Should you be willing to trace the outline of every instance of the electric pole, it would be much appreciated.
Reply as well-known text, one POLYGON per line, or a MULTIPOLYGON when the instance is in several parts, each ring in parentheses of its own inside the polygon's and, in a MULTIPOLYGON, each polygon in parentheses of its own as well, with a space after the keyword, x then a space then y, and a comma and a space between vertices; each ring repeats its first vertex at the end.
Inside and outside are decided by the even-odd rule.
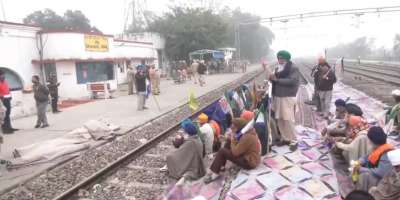
POLYGON ((0 0, 0 4, 3 18, 4 21, 8 21, 6 19, 5 7, 4 6, 3 0, 0 0))

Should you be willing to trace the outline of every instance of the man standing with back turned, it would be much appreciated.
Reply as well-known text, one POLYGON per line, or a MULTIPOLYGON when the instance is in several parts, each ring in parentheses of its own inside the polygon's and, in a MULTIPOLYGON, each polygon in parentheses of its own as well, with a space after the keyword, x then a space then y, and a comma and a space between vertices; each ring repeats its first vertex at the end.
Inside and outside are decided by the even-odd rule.
POLYGON ((277 146, 289 145, 291 151, 295 151, 297 148, 297 140, 295 134, 295 114, 296 96, 299 86, 299 81, 300 77, 299 70, 291 60, 291 56, 289 52, 283 50, 278 52, 277 56, 278 62, 278 66, 274 73, 270 75, 269 79, 272 83, 273 109, 275 117, 281 137, 280 143, 279 141, 277 146))

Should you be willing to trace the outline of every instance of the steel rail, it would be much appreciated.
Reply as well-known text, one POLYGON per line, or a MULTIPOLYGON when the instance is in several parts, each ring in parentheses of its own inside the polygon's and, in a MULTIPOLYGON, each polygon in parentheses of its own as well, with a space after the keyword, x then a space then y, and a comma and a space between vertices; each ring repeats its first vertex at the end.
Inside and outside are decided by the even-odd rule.
MULTIPOLYGON (((168 136, 176 129, 180 126, 180 122, 178 122, 157 135, 151 139, 146 143, 141 145, 125 154, 124 156, 120 157, 116 160, 106 166, 98 171, 62 193, 52 200, 62 200, 67 199, 71 197, 79 191, 79 189, 83 188, 89 185, 100 178, 104 175, 116 169, 122 165, 130 159, 133 159, 140 155, 147 150, 157 144, 163 139, 168 136)), ((210 105, 218 101, 220 98, 218 97, 210 103, 204 106, 197 111, 191 114, 189 117, 193 117, 197 115, 204 109, 210 105)), ((233 82, 225 84, 220 87, 200 96, 198 99, 205 96, 214 91, 217 91, 224 88, 229 86, 233 82)), ((249 78, 241 83, 241 84, 249 82, 261 75, 257 70, 254 75, 249 78)), ((186 103, 173 110, 177 110, 183 107, 189 105, 186 103)))
MULTIPOLYGON (((400 79, 398 75, 384 73, 371 70, 361 69, 354 69, 354 67, 345 67, 344 71, 351 73, 356 74, 370 78, 376 80, 383 82, 388 83, 395 85, 400 85, 400 79), (373 72, 371 73, 368 73, 368 71, 371 72, 373 72), (372 74, 372 73, 375 73, 376 74, 372 74)), ((310 65, 304 63, 305 64, 303 65, 309 69, 311 69, 310 65)))
POLYGON ((380 68, 374 68, 371 66, 361 66, 361 65, 358 67, 354 65, 352 66, 347 66, 346 65, 345 70, 347 69, 360 70, 364 71, 378 74, 383 75, 390 77, 398 78, 400 83, 400 75, 398 74, 393 74, 396 73, 400 73, 399 71, 396 72, 395 70, 380 68))

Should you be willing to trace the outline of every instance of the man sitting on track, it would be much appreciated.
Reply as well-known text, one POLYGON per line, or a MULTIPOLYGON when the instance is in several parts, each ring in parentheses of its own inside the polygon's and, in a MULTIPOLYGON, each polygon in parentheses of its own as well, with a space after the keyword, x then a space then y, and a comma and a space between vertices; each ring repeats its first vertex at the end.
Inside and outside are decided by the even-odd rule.
POLYGON ((346 129, 346 123, 345 119, 346 111, 346 103, 345 101, 341 99, 337 99, 335 102, 336 109, 335 114, 335 118, 329 121, 331 122, 327 127, 322 130, 321 135, 324 136, 326 136, 325 135, 334 137, 338 136, 345 137, 346 129))
POLYGON ((400 199, 400 149, 397 149, 392 151, 388 152, 388 157, 393 167, 393 170, 387 175, 382 179, 376 187, 372 187, 369 192, 373 195, 376 200, 396 200, 400 199))
POLYGON ((343 150, 342 155, 344 156, 345 160, 349 162, 353 160, 357 160, 357 159, 366 155, 369 151, 371 147, 368 142, 367 134, 369 126, 368 125, 366 121, 362 118, 358 116, 353 116, 353 115, 347 118, 347 122, 349 130, 348 137, 344 140, 346 141, 340 141, 336 142, 336 147, 342 150, 343 150))
POLYGON ((198 116, 199 128, 199 129, 202 139, 203 137, 203 141, 205 149, 205 154, 208 155, 212 154, 213 153, 213 149, 214 139, 215 138, 214 133, 213 127, 208 122, 208 117, 206 114, 202 113, 198 116))
POLYGON ((171 152, 167 156, 167 167, 169 175, 174 178, 179 179, 183 177, 185 179, 197 179, 205 175, 206 171, 203 161, 203 145, 198 135, 197 129, 193 122, 188 119, 183 121, 181 125, 188 137, 184 139, 183 136, 178 136, 175 138, 174 145, 177 149, 171 152))
POLYGON ((390 162, 388 156, 388 152, 394 150, 393 145, 387 143, 387 136, 381 127, 376 126, 370 128, 367 135, 369 142, 373 145, 373 149, 371 153, 358 159, 358 163, 354 165, 353 173, 359 174, 359 178, 356 181, 356 188, 365 191, 369 191, 370 188, 377 185, 381 179, 390 173, 392 169, 392 166, 390 162))
POLYGON ((247 133, 242 133, 242 129, 247 125, 246 120, 239 118, 234 118, 232 121, 232 125, 231 127, 232 131, 229 139, 225 142, 225 146, 219 150, 210 168, 210 172, 205 176, 204 181, 206 184, 215 180, 220 176, 220 172, 225 169, 225 165, 227 160, 228 160, 245 169, 253 169, 258 166, 261 160, 261 145, 258 139, 257 134, 253 128, 246 132, 247 133))

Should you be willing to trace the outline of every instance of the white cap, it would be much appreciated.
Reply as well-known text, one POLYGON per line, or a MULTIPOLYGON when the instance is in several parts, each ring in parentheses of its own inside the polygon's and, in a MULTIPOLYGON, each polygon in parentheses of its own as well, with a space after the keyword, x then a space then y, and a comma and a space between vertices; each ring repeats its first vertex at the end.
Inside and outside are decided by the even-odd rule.
POLYGON ((394 90, 393 90, 391 94, 394 96, 400 96, 400 90, 398 89, 394 90))
POLYGON ((396 166, 400 165, 400 149, 394 149, 396 150, 389 151, 388 154, 387 154, 390 161, 392 165, 392 166, 396 166))

